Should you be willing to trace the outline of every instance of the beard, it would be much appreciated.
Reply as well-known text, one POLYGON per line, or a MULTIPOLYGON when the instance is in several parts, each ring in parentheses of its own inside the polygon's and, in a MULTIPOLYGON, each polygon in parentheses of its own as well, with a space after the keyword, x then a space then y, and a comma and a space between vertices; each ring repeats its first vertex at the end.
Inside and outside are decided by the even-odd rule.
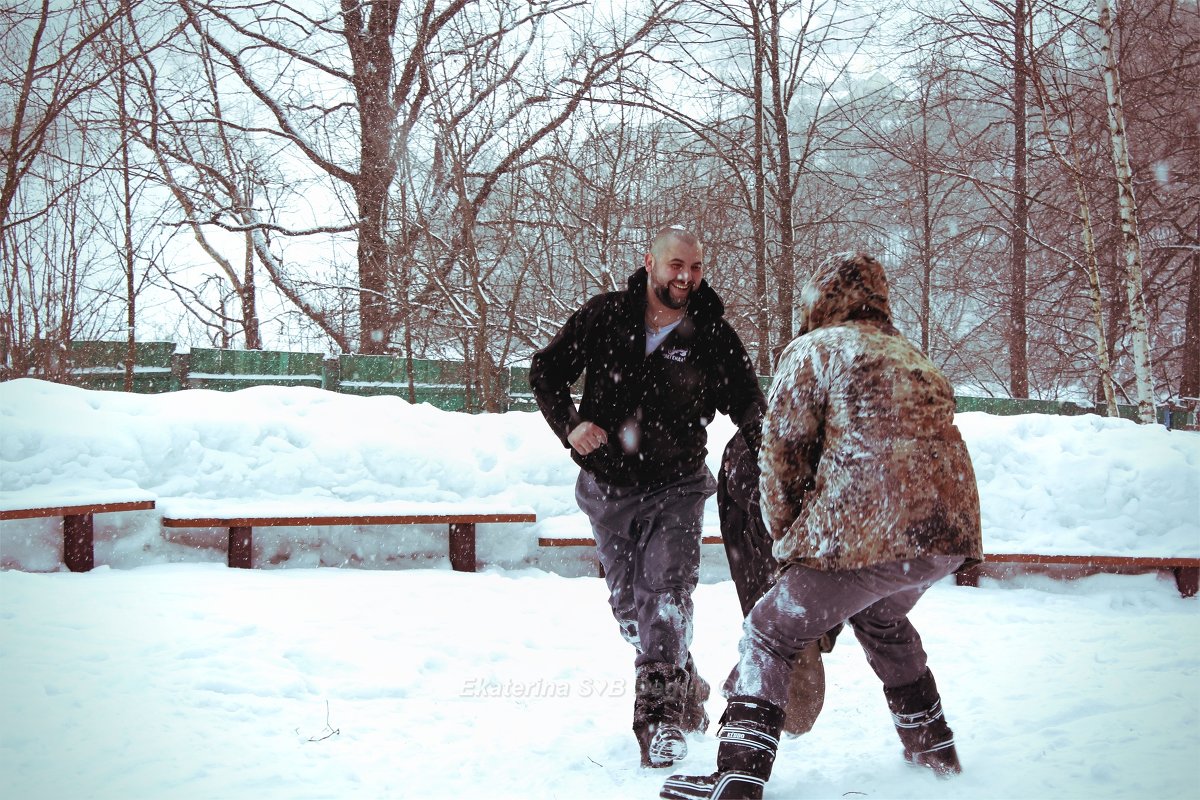
POLYGON ((677 299, 671 295, 670 284, 656 284, 653 288, 654 293, 665 306, 674 310, 678 310, 686 308, 690 299, 691 289, 689 289, 686 295, 681 299, 677 299))

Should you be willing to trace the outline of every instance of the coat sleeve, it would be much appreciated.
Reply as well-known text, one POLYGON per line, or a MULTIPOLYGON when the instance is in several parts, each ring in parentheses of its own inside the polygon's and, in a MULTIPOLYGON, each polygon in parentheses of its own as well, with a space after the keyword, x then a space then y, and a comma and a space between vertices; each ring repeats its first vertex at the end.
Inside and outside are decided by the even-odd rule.
POLYGON ((718 410, 728 415, 738 427, 751 453, 757 453, 760 447, 763 418, 766 402, 752 362, 736 332, 722 320, 719 335, 716 339, 719 351, 717 361, 719 365, 718 376, 720 382, 718 396, 718 410))
POLYGON ((794 341, 784 352, 768 397, 759 455, 760 475, 760 500, 764 519, 774 540, 782 538, 800 515, 808 495, 813 489, 822 447, 824 411, 824 391, 818 384, 811 346, 802 338, 794 341))
POLYGON ((540 411, 565 447, 570 447, 566 437, 582 420, 570 393, 570 388, 583 372, 586 365, 586 347, 590 322, 598 312, 600 297, 587 303, 573 314, 545 348, 535 353, 531 361, 530 384, 540 411))

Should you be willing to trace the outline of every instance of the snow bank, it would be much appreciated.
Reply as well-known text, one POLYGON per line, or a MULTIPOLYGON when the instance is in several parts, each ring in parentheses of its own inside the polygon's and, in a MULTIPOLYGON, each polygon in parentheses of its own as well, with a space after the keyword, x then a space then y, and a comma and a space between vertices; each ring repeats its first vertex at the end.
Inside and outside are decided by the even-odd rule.
MULTIPOLYGON (((536 525, 480 525, 477 554, 484 563, 507 567, 537 566, 574 575, 591 568, 588 548, 544 550, 537 545, 538 536, 589 536, 589 527, 573 500, 577 469, 538 413, 467 415, 391 397, 359 397, 300 387, 256 387, 230 393, 200 390, 151 395, 93 391, 29 379, 0 383, 0 508, 95 498, 157 498, 157 510, 97 515, 97 563, 121 568, 175 561, 223 562, 226 548, 223 531, 162 530, 163 510, 186 511, 217 500, 223 507, 283 510, 297 515, 354 508, 402 510, 479 504, 537 513, 536 525)), ((957 418, 972 455, 980 489, 986 551, 1173 556, 1200 556, 1200 435, 1094 416, 1068 417, 1033 415, 1001 417, 966 412, 957 418)), ((445 526, 263 528, 255 533, 255 563, 295 566, 396 566, 446 563, 445 526)), ((54 519, 0 522, 0 567, 41 572, 62 569, 60 523, 54 519)), ((710 428, 709 466, 715 471, 734 425, 722 416, 710 428)), ((721 547, 705 547, 707 574, 721 576, 721 547)), ((707 533, 719 532, 714 499, 709 501, 704 522, 707 533)))

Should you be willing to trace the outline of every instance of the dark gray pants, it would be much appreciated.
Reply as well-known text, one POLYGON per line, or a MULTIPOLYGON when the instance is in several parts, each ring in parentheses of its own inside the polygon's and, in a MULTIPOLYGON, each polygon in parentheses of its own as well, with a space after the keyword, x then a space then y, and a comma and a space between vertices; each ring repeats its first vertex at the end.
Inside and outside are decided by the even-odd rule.
POLYGON ((707 498, 715 492, 715 480, 706 466, 694 474, 650 490, 638 487, 621 487, 600 482, 582 470, 576 484, 576 501, 590 519, 599 558, 605 572, 611 608, 625 639, 637 649, 635 663, 664 662, 684 667, 692 635, 692 594, 698 582, 703 508, 707 498))
POLYGON ((846 571, 820 571, 792 563, 747 616, 739 646, 740 659, 723 688, 727 697, 742 695, 758 697, 786 709, 792 663, 803 648, 838 623, 848 620, 865 652, 868 661, 887 689, 915 682, 926 670, 926 655, 918 633, 906 616, 930 585, 954 571, 964 560, 958 556, 926 556, 846 571))

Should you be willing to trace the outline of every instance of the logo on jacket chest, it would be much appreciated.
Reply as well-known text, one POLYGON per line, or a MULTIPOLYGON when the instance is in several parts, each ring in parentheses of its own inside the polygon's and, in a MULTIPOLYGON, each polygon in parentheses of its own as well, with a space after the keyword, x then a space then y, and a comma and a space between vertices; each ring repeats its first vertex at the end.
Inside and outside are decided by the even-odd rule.
POLYGON ((685 363, 690 353, 690 349, 678 347, 670 347, 662 350, 662 355, 665 359, 679 363, 685 363))

